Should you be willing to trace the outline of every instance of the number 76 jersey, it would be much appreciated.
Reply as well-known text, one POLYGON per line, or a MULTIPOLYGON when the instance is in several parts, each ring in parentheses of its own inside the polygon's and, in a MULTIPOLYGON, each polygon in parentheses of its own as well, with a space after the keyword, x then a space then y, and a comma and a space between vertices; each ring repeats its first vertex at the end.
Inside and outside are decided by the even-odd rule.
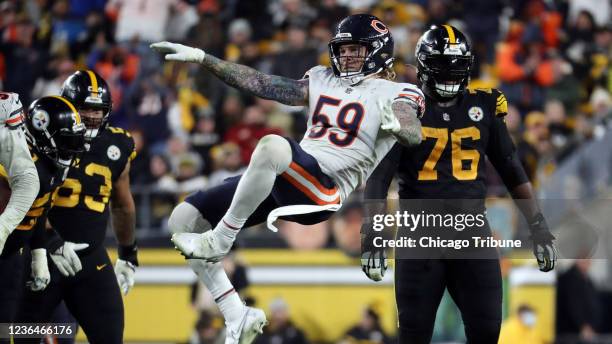
POLYGON ((323 172, 332 178, 339 187, 342 201, 346 200, 349 194, 356 188, 365 182, 374 169, 391 148, 396 141, 393 135, 381 130, 381 117, 378 102, 400 101, 410 103, 419 113, 423 113, 425 104, 422 92, 413 84, 395 82, 379 78, 366 78, 361 83, 351 86, 333 74, 331 68, 317 66, 305 73, 309 80, 309 110, 307 130, 300 144, 305 151, 316 158, 323 172))

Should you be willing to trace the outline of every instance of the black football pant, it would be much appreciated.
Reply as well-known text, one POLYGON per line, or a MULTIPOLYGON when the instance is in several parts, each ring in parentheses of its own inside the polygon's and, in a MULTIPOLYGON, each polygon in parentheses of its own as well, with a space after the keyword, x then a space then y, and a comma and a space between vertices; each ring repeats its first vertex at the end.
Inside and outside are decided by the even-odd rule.
MULTIPOLYGON (((10 253, 6 252, 0 259, 0 323, 10 323, 14 321, 21 297, 26 281, 23 273, 25 261, 24 255, 19 252, 10 253)), ((7 333, 2 333, 0 328, 0 344, 11 343, 7 333)))
POLYGON ((471 344, 497 344, 501 325, 502 301, 502 286, 500 265, 498 259, 395 259, 395 290, 399 321, 399 344, 413 344, 430 343, 432 336, 437 310, 446 287, 460 311, 464 323, 467 342, 471 344))
MULTIPOLYGON (((104 247, 98 247, 87 255, 81 257, 83 269, 74 277, 63 277, 49 258, 51 281, 45 290, 38 292, 26 290, 17 317, 18 321, 22 323, 43 323, 50 322, 55 310, 62 300, 82 328, 89 342, 95 344, 118 344, 123 342, 124 316, 123 302, 112 264, 104 247)), ((27 343, 38 344, 41 339, 18 339, 14 343, 27 343)))

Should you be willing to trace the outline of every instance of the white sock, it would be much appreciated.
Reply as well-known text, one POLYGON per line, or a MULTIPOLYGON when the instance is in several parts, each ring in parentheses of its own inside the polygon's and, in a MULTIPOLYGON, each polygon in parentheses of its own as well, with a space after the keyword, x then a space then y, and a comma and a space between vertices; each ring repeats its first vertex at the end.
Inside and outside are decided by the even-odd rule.
POLYGON ((230 326, 235 323, 239 323, 244 312, 244 305, 234 288, 224 270, 221 262, 213 263, 208 263, 204 261, 191 259, 187 261, 191 267, 211 293, 223 316, 227 325, 230 326))
POLYGON ((253 153, 250 163, 238 184, 229 208, 223 218, 217 225, 214 230, 216 237, 225 249, 229 249, 233 243, 237 234, 246 221, 262 202, 270 195, 277 177, 288 169, 292 159, 292 153, 291 148, 287 140, 274 135, 270 135, 261 140, 253 153))
POLYGON ((224 249, 229 250, 235 240, 237 235, 242 227, 243 227, 247 219, 238 219, 227 213, 221 220, 214 229, 213 234, 217 237, 218 241, 224 249))

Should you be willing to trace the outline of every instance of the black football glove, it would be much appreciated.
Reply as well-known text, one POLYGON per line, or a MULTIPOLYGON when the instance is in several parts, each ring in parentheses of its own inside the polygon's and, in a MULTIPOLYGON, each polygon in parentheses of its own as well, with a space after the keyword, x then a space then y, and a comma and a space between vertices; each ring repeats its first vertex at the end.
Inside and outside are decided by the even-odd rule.
POLYGON ((549 230, 546 222, 542 214, 539 212, 529 224, 529 228, 531 233, 530 238, 533 242, 533 251, 538 263, 540 271, 547 272, 553 270, 555 266, 557 258, 557 251, 554 245, 553 241, 555 238, 549 230))

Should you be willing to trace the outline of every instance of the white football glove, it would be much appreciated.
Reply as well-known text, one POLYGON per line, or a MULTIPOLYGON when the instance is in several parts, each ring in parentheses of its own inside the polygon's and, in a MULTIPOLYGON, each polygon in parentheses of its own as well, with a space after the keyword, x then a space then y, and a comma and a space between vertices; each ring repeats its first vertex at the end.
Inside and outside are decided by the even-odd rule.
POLYGON ((136 269, 135 265, 130 262, 121 259, 117 259, 114 269, 121 292, 126 296, 130 290, 134 285, 134 281, 135 269, 136 269))
POLYGON ((0 226, 0 254, 2 254, 4 246, 6 242, 12 231, 11 231, 7 229, 2 226, 0 226))
POLYGON ((26 283, 27 287, 34 291, 41 291, 46 288, 50 281, 50 274, 48 266, 47 255, 46 249, 39 248, 41 249, 35 249, 31 251, 32 258, 31 265, 31 279, 26 283))
POLYGON ((378 99, 377 103, 379 110, 381 118, 381 129, 390 133, 394 134, 398 133, 401 129, 401 125, 398 119, 394 113, 392 109, 392 101, 390 100, 386 102, 378 99))
POLYGON ((191 62, 201 63, 206 55, 204 51, 200 49, 187 46, 180 44, 165 41, 151 44, 150 48, 158 52, 162 53, 166 53, 165 58, 166 61, 170 61, 191 62))
POLYGON ((384 250, 376 250, 372 251, 366 251, 362 253, 361 258, 361 262, 362 270, 366 275, 370 279, 377 282, 382 280, 388 267, 387 261, 386 254, 384 250))
POLYGON ((76 252, 88 248, 90 244, 84 243, 78 243, 66 242, 52 254, 51 253, 51 258, 58 269, 62 275, 67 276, 73 276, 77 273, 82 270, 82 265, 79 257, 76 252))

